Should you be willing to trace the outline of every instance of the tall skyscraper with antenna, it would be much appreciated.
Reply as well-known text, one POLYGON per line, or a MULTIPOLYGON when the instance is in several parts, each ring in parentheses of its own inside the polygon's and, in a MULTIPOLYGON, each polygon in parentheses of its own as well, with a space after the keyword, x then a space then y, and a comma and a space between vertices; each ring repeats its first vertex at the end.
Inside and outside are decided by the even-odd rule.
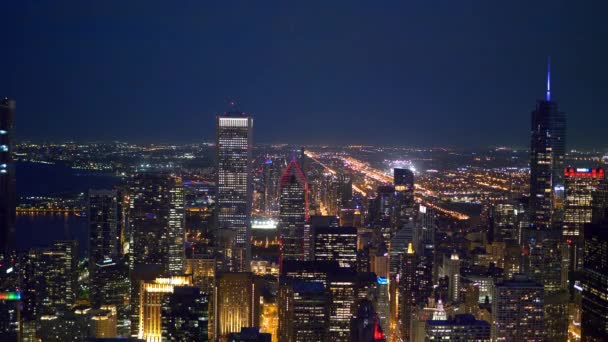
POLYGON ((15 168, 12 157, 12 141, 14 126, 14 119, 15 101, 7 98, 0 100, 0 254, 5 256, 14 248, 16 207, 15 168))
POLYGON ((564 184, 563 177, 566 137, 566 120, 565 113, 559 111, 557 103, 551 99, 550 76, 550 62, 548 66, 546 95, 544 100, 539 100, 532 114, 531 123, 530 172, 531 176, 530 183, 530 203, 531 223, 534 228, 540 230, 554 228, 563 220, 563 200, 564 184))
POLYGON ((529 272, 531 278, 545 285, 545 291, 549 294, 560 290, 562 286, 559 247, 563 217, 564 169, 566 122, 565 114, 558 109, 558 104, 551 99, 550 76, 550 63, 547 72, 546 98, 537 102, 536 109, 532 112, 531 121, 530 170, 530 226, 525 237, 530 256, 529 272))

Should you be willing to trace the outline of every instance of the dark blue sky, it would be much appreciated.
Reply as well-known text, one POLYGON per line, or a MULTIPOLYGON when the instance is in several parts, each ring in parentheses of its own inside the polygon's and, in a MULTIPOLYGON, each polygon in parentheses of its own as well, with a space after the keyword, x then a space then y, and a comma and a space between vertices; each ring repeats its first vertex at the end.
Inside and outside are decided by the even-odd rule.
POLYGON ((608 27, 605 23, 606 1, 458 1, 454 0, 412 1, 42 1, 8 0, 0 2, 2 47, 0 55, 0 92, 17 99, 18 137, 39 140, 105 140, 116 139, 145 142, 194 142, 213 138, 215 113, 226 110, 229 99, 236 99, 241 109, 255 116, 255 140, 260 142, 329 143, 370 143, 426 146, 433 145, 483 146, 493 144, 528 145, 530 112, 544 91, 546 55, 552 55, 553 96, 569 117, 569 147, 607 147, 608 111, 608 27))

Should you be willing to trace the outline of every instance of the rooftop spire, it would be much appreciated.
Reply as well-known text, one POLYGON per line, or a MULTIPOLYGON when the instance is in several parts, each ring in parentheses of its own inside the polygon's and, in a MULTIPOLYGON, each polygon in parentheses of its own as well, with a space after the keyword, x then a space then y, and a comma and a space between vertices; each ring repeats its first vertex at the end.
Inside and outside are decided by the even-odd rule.
POLYGON ((551 63, 550 56, 548 57, 547 66, 547 76, 546 95, 546 100, 547 102, 551 101, 550 79, 550 71, 551 63))

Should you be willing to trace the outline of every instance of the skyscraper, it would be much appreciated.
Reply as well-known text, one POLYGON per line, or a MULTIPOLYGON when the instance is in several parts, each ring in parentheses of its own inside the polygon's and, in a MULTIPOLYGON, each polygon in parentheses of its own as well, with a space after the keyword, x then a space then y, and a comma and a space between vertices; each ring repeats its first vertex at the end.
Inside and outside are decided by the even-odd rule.
MULTIPOLYGON (((396 221, 397 229, 403 229, 406 224, 413 219, 414 209, 414 175, 412 171, 408 169, 404 169, 394 168, 394 175, 395 199, 396 212, 395 219, 396 221)), ((412 237, 413 232, 409 232, 410 242, 412 237)))
POLYGON ((327 341, 327 328, 329 312, 328 307, 329 301, 325 286, 320 282, 310 282, 293 279, 279 285, 279 341, 286 342, 327 341))
POLYGON ((460 272, 461 261, 457 253, 452 253, 450 257, 444 256, 444 270, 445 274, 448 278, 448 300, 454 302, 459 302, 460 289, 461 285, 460 272))
POLYGON ((227 334, 240 331, 243 327, 254 327, 259 326, 260 308, 259 302, 261 287, 251 272, 239 272, 237 273, 220 273, 216 281, 215 298, 214 302, 215 306, 216 320, 214 321, 216 325, 216 338, 221 338, 227 336, 227 334))
POLYGON ((492 314, 492 341, 544 341, 545 336, 544 325, 545 327, 544 314, 544 290, 543 285, 530 280, 525 276, 520 274, 516 274, 513 279, 495 284, 493 291, 492 314))
POLYGON ((94 268, 97 263, 101 263, 106 259, 113 259, 118 257, 120 252, 120 221, 120 201, 117 192, 113 190, 90 190, 88 197, 89 240, 89 270, 91 275, 94 274, 94 268))
POLYGON ((296 160, 293 159, 280 177, 280 213, 279 220, 280 248, 280 253, 281 267, 284 260, 304 260, 306 254, 305 247, 305 225, 308 218, 308 185, 305 176, 301 170, 296 160))
POLYGON ((216 183, 217 187, 216 204, 216 217, 217 221, 216 242, 220 254, 224 262, 221 268, 228 271, 248 271, 251 252, 250 238, 251 230, 251 213, 252 193, 251 176, 252 140, 253 119, 245 113, 239 112, 228 112, 217 117, 217 137, 216 141, 217 159, 217 168, 216 183))
POLYGON ((561 222, 562 203, 564 186, 563 177, 566 137, 566 118, 564 113, 559 111, 557 103, 551 100, 550 81, 550 68, 547 75, 546 99, 538 101, 536 108, 532 113, 531 127, 530 170, 531 177, 530 184, 530 210, 532 227, 536 229, 546 229, 554 227, 554 223, 561 222))
POLYGON ((570 264, 570 270, 575 271, 582 265, 583 259, 582 257, 584 225, 592 222, 592 194, 599 188, 601 183, 605 181, 605 173, 604 169, 598 168, 565 168, 564 173, 565 186, 564 217, 563 235, 568 243, 568 247, 570 264))
POLYGON ((412 315, 414 309, 416 305, 416 299, 418 295, 419 281, 416 276, 418 261, 412 243, 409 243, 407 251, 401 257, 401 263, 398 289, 399 293, 399 316, 401 335, 405 340, 410 340, 410 330, 412 315))
POLYGON ((564 113, 559 111, 557 103, 551 100, 550 81, 550 68, 547 75, 547 85, 546 96, 544 100, 539 100, 531 118, 530 177, 530 227, 524 233, 525 248, 529 251, 529 276, 544 285, 547 296, 560 291, 564 285, 562 277, 562 261, 560 257, 563 213, 564 175, 563 176, 566 138, 566 118, 564 113))
POLYGON ((135 176, 130 187, 130 220, 132 236, 131 250, 132 266, 147 264, 160 264, 166 274, 171 275, 183 274, 185 259, 184 203, 181 179, 173 176, 156 172, 142 172, 135 176))
POLYGON ((0 101, 0 255, 7 255, 14 248, 16 207, 15 168, 12 157, 14 122, 15 101, 5 98, 0 101))
POLYGON ((198 287, 192 286, 181 286, 173 288, 173 293, 168 295, 163 302, 161 318, 162 322, 162 337, 163 341, 208 341, 208 329, 209 315, 208 308, 209 302, 207 294, 203 293, 198 287))
POLYGON ((162 339, 162 316, 161 309, 162 305, 169 296, 174 293, 176 287, 181 286, 192 286, 192 276, 173 276, 171 277, 156 278, 152 281, 142 281, 138 284, 140 287, 141 304, 139 307, 139 327, 138 338, 153 342, 160 342, 162 339))

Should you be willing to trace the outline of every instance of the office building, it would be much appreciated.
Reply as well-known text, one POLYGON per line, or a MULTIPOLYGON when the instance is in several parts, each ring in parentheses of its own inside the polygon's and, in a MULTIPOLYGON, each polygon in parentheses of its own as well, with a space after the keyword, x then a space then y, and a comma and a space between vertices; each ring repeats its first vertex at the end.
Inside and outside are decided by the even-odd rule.
POLYGON ((200 288, 193 286, 179 286, 173 288, 173 293, 168 295, 163 302, 161 310, 162 330, 162 341, 207 341, 209 337, 208 332, 209 313, 208 309, 209 301, 208 295, 202 292, 200 288))
MULTIPOLYGON (((395 223, 398 229, 407 225, 410 221, 414 219, 414 175, 412 171, 408 169, 395 168, 394 171, 395 206, 395 223)), ((409 238, 412 239, 411 232, 409 238)))
POLYGON ((251 173, 252 148, 253 119, 245 113, 237 112, 229 112, 218 116, 216 122, 217 137, 216 141, 217 159, 217 168, 216 183, 217 187, 216 204, 217 236, 218 252, 222 255, 223 261, 221 269, 225 271, 239 272, 248 270, 251 253, 250 239, 251 235, 251 210, 252 196, 251 173))
POLYGON ((106 306, 112 306, 116 309, 115 319, 121 327, 127 324, 124 323, 128 320, 128 313, 130 305, 130 288, 131 286, 128 266, 123 259, 110 259, 108 258, 96 264, 94 269, 94 273, 89 275, 91 277, 90 298, 92 307, 96 309, 106 306))
POLYGON ((225 337, 230 333, 239 331, 245 327, 258 327, 260 315, 260 304, 259 306, 261 286, 252 273, 248 272, 240 272, 236 273, 220 273, 217 275, 215 292, 214 309, 216 319, 215 324, 216 339, 225 337))
POLYGON ((182 182, 180 178, 158 172, 141 172, 134 177, 130 185, 130 210, 129 217, 132 235, 131 252, 132 266, 146 264, 161 264, 166 275, 176 275, 183 274, 185 259, 184 203, 182 182))
POLYGON ((173 276, 169 277, 156 278, 151 281, 142 281, 139 283, 141 296, 139 310, 139 326, 138 338, 151 342, 159 342, 163 340, 162 332, 163 334, 162 313, 161 308, 166 299, 174 293, 176 287, 183 286, 192 286, 192 280, 190 276, 173 276))
POLYGON ((448 279, 448 301, 454 302, 454 303, 459 301, 460 289, 460 271, 461 261, 457 253, 452 253, 450 257, 444 256, 443 265, 444 272, 448 279))
POLYGON ((106 259, 113 259, 118 257, 121 253, 120 224, 121 216, 120 199, 116 190, 90 190, 88 196, 89 241, 89 267, 90 273, 94 273, 95 264, 102 262, 106 259))
POLYGON ((355 313, 358 296, 358 288, 364 284, 359 284, 356 272, 342 271, 330 274, 328 280, 327 291, 329 295, 329 308, 327 325, 327 339, 333 341, 342 341, 347 342, 351 341, 350 330, 350 323, 351 319, 355 313))
POLYGON ((512 280, 507 280, 502 282, 496 283, 493 289, 492 318, 492 341, 545 341, 544 294, 544 289, 543 285, 533 281, 521 274, 516 274, 512 280))
POLYGON ((605 171, 601 168, 568 168, 564 169, 565 190, 563 235, 567 243, 568 250, 569 270, 576 271, 582 266, 583 238, 583 229, 584 225, 592 222, 592 195, 600 186, 605 180, 605 171))
POLYGON ((15 248, 14 243, 15 236, 16 200, 15 166, 12 157, 14 126, 14 121, 15 101, 5 98, 0 101, 0 255, 7 256, 15 248))
POLYGON ((117 319, 116 315, 117 313, 115 307, 109 306, 102 309, 93 311, 90 317, 90 331, 89 336, 95 338, 115 338, 118 336, 117 329, 117 319))
POLYGON ((314 256, 316 261, 337 261, 341 267, 350 267, 355 268, 357 260, 357 229, 353 227, 319 227, 314 230, 314 256))
POLYGON ((310 282, 297 280, 288 280, 280 284, 279 289, 279 341, 284 342, 295 342, 324 341, 328 340, 327 329, 329 314, 328 304, 329 300, 325 286, 320 282, 310 282))
POLYGON ((304 260, 306 255, 305 246, 305 225, 308 218, 308 186, 306 178, 295 159, 293 159, 280 177, 280 205, 279 226, 278 226, 280 237, 280 265, 286 260, 304 260))

